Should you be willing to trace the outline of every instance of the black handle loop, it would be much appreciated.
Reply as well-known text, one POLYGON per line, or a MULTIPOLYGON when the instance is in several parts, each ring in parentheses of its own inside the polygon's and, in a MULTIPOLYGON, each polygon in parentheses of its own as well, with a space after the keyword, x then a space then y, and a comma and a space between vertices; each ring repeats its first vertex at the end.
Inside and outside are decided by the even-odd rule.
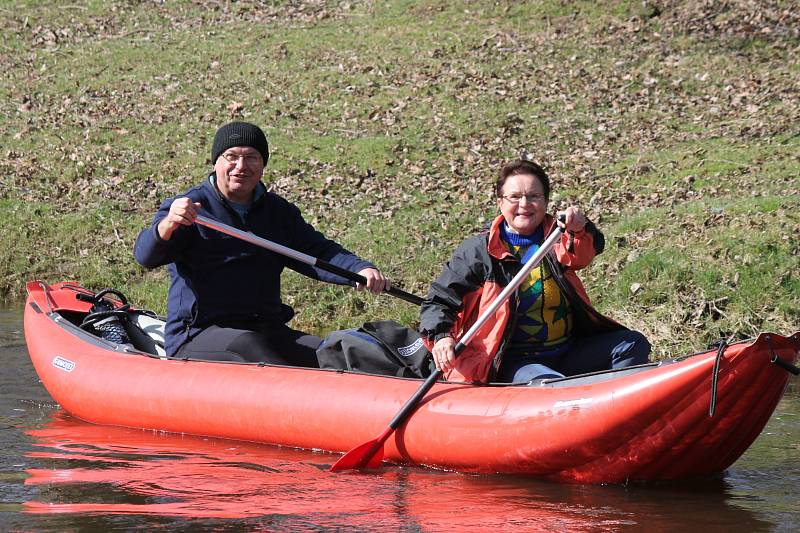
POLYGON ((91 296, 84 293, 76 293, 76 298, 79 300, 94 303, 98 303, 108 294, 112 294, 118 298, 120 302, 124 305, 128 305, 128 301, 124 294, 117 290, 110 288, 106 288, 91 296))
POLYGON ((92 308, 80 324, 81 329, 89 329, 99 322, 106 318, 114 316, 124 320, 128 317, 130 306, 124 294, 117 290, 109 288, 106 288, 92 295, 81 293, 76 293, 76 299, 83 301, 88 302, 93 304, 92 308), (105 298, 105 296, 110 294, 116 296, 121 305, 117 307, 111 299, 105 298))

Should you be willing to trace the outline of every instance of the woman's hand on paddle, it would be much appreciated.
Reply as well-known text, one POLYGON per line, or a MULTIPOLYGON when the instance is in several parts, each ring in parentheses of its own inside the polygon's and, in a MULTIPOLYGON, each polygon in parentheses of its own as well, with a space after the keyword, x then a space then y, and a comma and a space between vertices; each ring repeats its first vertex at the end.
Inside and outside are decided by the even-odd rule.
POLYGON ((559 212, 557 218, 559 221, 562 214, 565 218, 565 224, 558 223, 567 231, 573 232, 579 232, 584 229, 586 222, 586 218, 582 210, 576 207, 569 207, 564 211, 559 212))
POLYGON ((361 290, 366 289, 375 294, 379 294, 390 288, 390 282, 380 271, 374 268, 365 268, 357 273, 367 279, 366 287, 360 283, 356 283, 356 289, 361 290))
POLYGON ((189 226, 193 224, 198 215, 201 204, 193 201, 187 197, 183 197, 174 200, 166 217, 161 220, 158 225, 158 231, 162 240, 169 240, 175 230, 182 226, 189 226))
POLYGON ((456 357, 454 349, 456 342, 454 338, 450 337, 445 337, 436 342, 432 350, 433 357, 436 367, 444 373, 445 373, 454 368, 454 365, 456 357))

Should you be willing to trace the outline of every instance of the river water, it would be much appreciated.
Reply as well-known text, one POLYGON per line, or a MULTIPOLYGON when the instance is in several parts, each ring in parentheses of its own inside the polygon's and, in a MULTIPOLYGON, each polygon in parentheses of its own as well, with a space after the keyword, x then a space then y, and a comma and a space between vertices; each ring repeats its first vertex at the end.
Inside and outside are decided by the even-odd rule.
POLYGON ((0 531, 119 531, 163 529, 178 531, 214 530, 321 531, 561 531, 796 531, 800 526, 800 379, 794 379, 766 428, 750 449, 719 479, 657 485, 601 486, 563 485, 510 476, 479 476, 412 468, 388 467, 373 473, 330 473, 328 469, 338 456, 277 447, 86 424, 63 413, 44 390, 28 358, 22 331, 22 312, 18 309, 0 312, 0 531))

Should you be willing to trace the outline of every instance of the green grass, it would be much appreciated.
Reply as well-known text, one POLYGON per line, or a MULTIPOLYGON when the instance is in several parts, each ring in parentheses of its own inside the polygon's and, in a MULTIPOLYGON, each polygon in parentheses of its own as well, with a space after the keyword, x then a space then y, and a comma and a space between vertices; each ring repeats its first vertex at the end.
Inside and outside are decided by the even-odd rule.
MULTIPOLYGON (((116 287, 147 307, 163 313, 167 282, 163 269, 147 273, 130 255, 134 240, 162 200, 196 184, 209 170, 209 146, 216 127, 234 118, 263 125, 274 153, 265 178, 272 188, 300 206, 307 219, 352 250, 378 264, 408 291, 423 295, 456 245, 497 214, 491 193, 498 166, 525 150, 547 167, 553 182, 552 209, 580 204, 607 234, 608 248, 581 276, 599 308, 651 336, 659 358, 694 351, 721 337, 741 338, 765 329, 788 333, 800 327, 798 158, 800 111, 796 101, 799 43, 779 5, 760 1, 757 9, 682 1, 660 5, 631 1, 444 2, 440 0, 373 2, 49 2, 11 1, 0 8, 8 30, 1 36, 0 133, 6 140, 0 158, 0 299, 19 302, 27 279, 75 279, 92 288, 116 287)), ((284 299, 299 309, 293 325, 320 333, 380 318, 415 324, 417 311, 404 302, 329 286, 289 273, 284 278, 284 299)))

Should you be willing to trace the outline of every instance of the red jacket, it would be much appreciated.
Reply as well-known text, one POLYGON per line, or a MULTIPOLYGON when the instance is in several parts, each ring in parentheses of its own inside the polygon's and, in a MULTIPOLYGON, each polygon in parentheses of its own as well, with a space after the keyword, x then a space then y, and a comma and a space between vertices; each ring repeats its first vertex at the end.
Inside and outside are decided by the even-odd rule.
MULTIPOLYGON (((429 349, 442 337, 451 336, 457 339, 465 333, 519 271, 522 265, 501 239, 500 232, 503 217, 498 215, 488 230, 466 240, 456 250, 437 279, 432 283, 427 297, 420 310, 420 329, 429 349)), ((569 300, 575 317, 574 337, 626 328, 596 311, 575 271, 587 266, 604 248, 604 237, 590 220, 583 231, 572 234, 566 233, 545 258, 561 290, 569 300)), ((504 304, 500 306, 492 319, 488 320, 458 356, 454 369, 447 376, 448 380, 484 383, 493 379, 500 365, 504 349, 513 329, 513 316, 520 296, 516 290, 504 304)), ((548 214, 543 222, 546 238, 555 226, 554 218, 548 214)))

